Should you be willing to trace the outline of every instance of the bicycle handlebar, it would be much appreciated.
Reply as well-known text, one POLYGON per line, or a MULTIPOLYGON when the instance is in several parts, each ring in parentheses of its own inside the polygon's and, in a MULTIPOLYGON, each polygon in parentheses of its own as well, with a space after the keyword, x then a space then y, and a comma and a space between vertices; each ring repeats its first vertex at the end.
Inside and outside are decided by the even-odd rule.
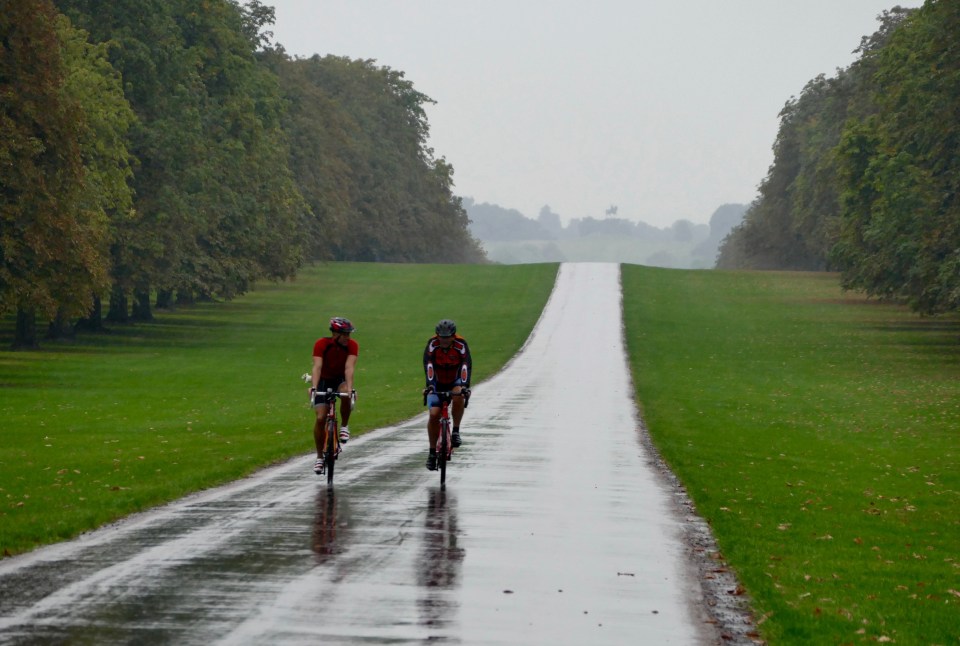
POLYGON ((348 393, 344 393, 330 389, 323 391, 319 391, 311 388, 311 403, 315 403, 319 396, 325 403, 333 401, 335 397, 348 398, 356 398, 356 389, 348 393))
POLYGON ((467 406, 466 401, 469 401, 469 397, 471 393, 470 388, 464 388, 458 393, 451 391, 435 391, 430 388, 426 388, 423 392, 423 402, 426 406, 428 395, 434 394, 442 398, 463 397, 465 398, 465 407, 467 406))

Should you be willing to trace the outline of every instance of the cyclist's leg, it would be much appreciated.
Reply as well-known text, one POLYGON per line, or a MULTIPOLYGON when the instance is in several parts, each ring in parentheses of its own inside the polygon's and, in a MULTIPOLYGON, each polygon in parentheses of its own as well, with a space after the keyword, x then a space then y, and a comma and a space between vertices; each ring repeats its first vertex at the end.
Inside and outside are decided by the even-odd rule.
MULTIPOLYGON (((340 398, 340 420, 341 426, 347 426, 349 421, 350 415, 352 411, 352 405, 349 399, 340 398)), ((349 393, 346 382, 344 380, 338 387, 338 392, 346 394, 349 393)))
POLYGON ((322 457, 326 441, 326 436, 325 427, 327 411, 327 407, 325 404, 319 406, 315 409, 316 413, 316 419, 314 427, 314 436, 318 459, 322 457))
MULTIPOLYGON (((459 428, 461 420, 463 416, 465 407, 463 397, 454 397, 451 402, 451 416, 453 421, 453 425, 455 428, 459 428)), ((459 385, 452 390, 456 393, 460 393, 462 389, 459 385)))
MULTIPOLYGON (((441 407, 441 403, 438 395, 431 393, 427 395, 427 404, 429 412, 428 424, 427 425, 429 445, 432 451, 435 447, 439 435, 441 407)), ((443 390, 442 388, 437 390, 443 390)))
MULTIPOLYGON (((348 425, 352 409, 352 404, 351 399, 339 398, 340 424, 340 441, 345 444, 350 438, 350 434, 348 429, 348 425)), ((338 392, 347 394, 349 392, 345 380, 339 384, 338 392)))
MULTIPOLYGON (((451 412, 453 432, 452 443, 454 448, 461 446, 460 425, 464 412, 465 406, 464 397, 454 397, 451 402, 451 412)), ((462 390, 462 387, 458 384, 452 391, 459 394, 462 390)))
POLYGON ((428 437, 429 445, 431 449, 435 448, 437 440, 439 436, 440 424, 440 419, 441 407, 432 407, 429 409, 428 430, 428 437))
POLYGON ((317 416, 314 427, 313 433, 316 447, 317 457, 314 466, 314 471, 317 475, 321 475, 324 471, 323 452, 326 439, 325 429, 326 405, 321 405, 315 409, 317 416))
POLYGON ((427 401, 429 413, 427 426, 429 451, 427 463, 427 468, 431 470, 436 470, 436 451, 435 449, 439 435, 441 409, 439 403, 439 398, 433 394, 429 394, 427 401))

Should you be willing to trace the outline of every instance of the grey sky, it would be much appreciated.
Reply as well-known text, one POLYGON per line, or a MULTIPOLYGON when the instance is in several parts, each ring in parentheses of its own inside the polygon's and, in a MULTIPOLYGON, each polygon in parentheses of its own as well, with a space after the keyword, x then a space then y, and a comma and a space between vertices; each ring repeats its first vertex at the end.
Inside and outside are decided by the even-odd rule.
MULTIPOLYGON (((875 32, 877 15, 898 3, 885 0, 691 0, 676 2, 637 0, 406 0, 262 0, 276 9, 275 39, 292 55, 330 54, 367 59, 403 72, 416 88, 438 103, 428 107, 432 148, 455 167, 456 194, 516 209, 533 218, 546 203, 565 220, 587 216, 602 217, 609 205, 618 205, 618 216, 666 227, 679 218, 705 223, 717 207, 728 202, 750 203, 769 166, 782 106, 820 72, 831 76, 851 63, 862 36, 875 32)), ((899 5, 914 8, 923 3, 909 0, 899 5)))

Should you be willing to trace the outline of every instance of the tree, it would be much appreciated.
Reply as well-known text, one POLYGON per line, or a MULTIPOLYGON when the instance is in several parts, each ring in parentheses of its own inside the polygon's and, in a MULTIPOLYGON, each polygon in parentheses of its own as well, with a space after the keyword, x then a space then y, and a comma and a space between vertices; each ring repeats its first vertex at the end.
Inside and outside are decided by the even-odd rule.
POLYGON ((774 161, 759 188, 759 196, 750 206, 742 224, 730 233, 721 245, 717 267, 728 268, 820 270, 829 268, 836 256, 831 253, 839 235, 840 197, 841 190, 838 151, 845 125, 850 122, 858 123, 869 117, 876 109, 871 100, 875 85, 874 76, 876 64, 868 54, 882 49, 910 11, 898 7, 879 16, 880 27, 874 35, 861 40, 861 58, 831 79, 821 75, 806 84, 799 97, 790 99, 780 113, 780 126, 774 146, 774 161))
POLYGON ((311 258, 318 259, 405 262, 476 262, 484 260, 484 253, 468 229, 469 221, 460 198, 453 195, 453 168, 444 158, 436 159, 427 144, 429 132, 424 105, 432 100, 413 88, 402 72, 374 65, 374 61, 332 56, 290 60, 282 51, 276 50, 264 56, 282 79, 290 110, 285 122, 291 145, 291 166, 311 210, 311 258))
MULTIPOLYGON (((82 206, 92 217, 107 223, 107 234, 100 242, 99 255, 109 263, 110 250, 121 224, 136 217, 133 207, 131 158, 127 146, 127 134, 136 118, 124 96, 120 76, 109 62, 106 44, 90 44, 87 32, 73 28, 66 17, 60 15, 57 25, 67 71, 64 90, 81 107, 83 118, 78 134, 82 160, 85 172, 83 185, 82 206)), ((99 300, 107 288, 105 276, 97 283, 82 284, 82 274, 74 274, 59 283, 61 306, 47 336, 58 336, 69 323, 69 316, 85 306, 86 320, 98 325, 99 312, 95 320, 89 315, 92 298, 94 310, 99 311, 99 300)))
POLYGON ((139 162, 134 173, 138 219, 119 231, 112 249, 113 288, 108 319, 126 320, 131 295, 136 318, 150 318, 150 293, 156 289, 166 305, 175 289, 182 299, 236 296, 258 279, 292 277, 301 261, 303 203, 287 165, 287 149, 281 122, 284 106, 276 78, 256 61, 254 49, 267 41, 260 30, 272 20, 272 10, 255 2, 243 7, 229 0, 109 0, 59 0, 62 7, 101 42, 109 42, 113 63, 124 74, 126 94, 139 119, 131 135, 131 149, 139 162))
POLYGON ((960 309, 960 203, 956 197, 960 183, 960 160, 955 153, 960 143, 960 53, 956 46, 956 34, 960 32, 960 6, 950 2, 928 2, 891 35, 886 46, 866 52, 877 69, 872 97, 876 115, 860 124, 852 123, 845 129, 841 155, 844 187, 841 237, 834 255, 843 268, 843 286, 862 290, 874 296, 905 299, 915 310, 929 314, 960 309))
MULTIPOLYGON (((94 201, 98 189, 87 183, 81 141, 89 124, 85 121, 84 107, 68 74, 84 67, 79 62, 72 68, 65 61, 65 54, 57 34, 57 12, 50 0, 7 0, 0 15, 0 129, 4 134, 0 143, 3 189, 0 193, 0 312, 18 311, 14 347, 36 346, 36 315, 52 319, 59 311, 79 316, 90 306, 93 292, 106 283, 107 264, 103 252, 108 223, 94 201)), ((67 25, 60 25, 61 32, 72 38, 67 25)))

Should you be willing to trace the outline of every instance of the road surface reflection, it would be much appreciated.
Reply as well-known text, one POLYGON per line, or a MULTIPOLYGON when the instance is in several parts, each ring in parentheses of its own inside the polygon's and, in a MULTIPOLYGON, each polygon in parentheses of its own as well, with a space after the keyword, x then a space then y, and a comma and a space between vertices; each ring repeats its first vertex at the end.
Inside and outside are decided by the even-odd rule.
POLYGON ((312 535, 312 549, 316 555, 316 563, 322 564, 345 551, 350 530, 350 508, 345 496, 338 496, 334 488, 324 488, 317 491, 315 507, 316 512, 312 535))
POLYGON ((420 589, 417 601, 421 624, 428 626, 445 628, 454 623, 459 610, 458 593, 465 550, 458 545, 457 513, 455 495, 440 486, 429 488, 427 510, 425 517, 422 548, 416 564, 416 580, 420 589))

